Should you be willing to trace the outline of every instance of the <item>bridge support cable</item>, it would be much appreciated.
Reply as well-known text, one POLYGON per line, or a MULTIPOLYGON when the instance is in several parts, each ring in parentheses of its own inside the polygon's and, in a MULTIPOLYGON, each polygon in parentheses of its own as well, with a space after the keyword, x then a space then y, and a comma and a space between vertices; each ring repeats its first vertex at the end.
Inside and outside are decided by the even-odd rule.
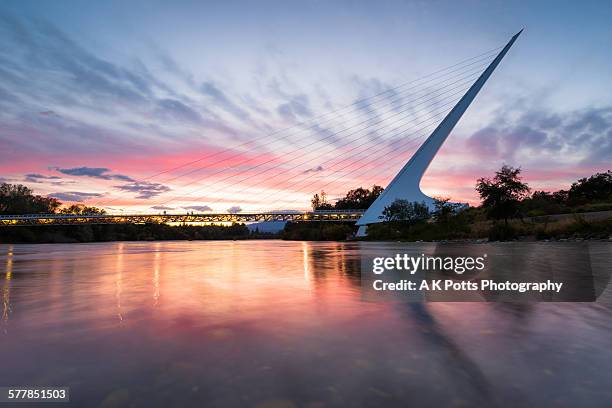
MULTIPOLYGON (((322 166, 325 170, 326 177, 343 171, 346 166, 336 170, 334 167, 346 162, 353 164, 354 159, 359 159, 365 156, 368 162, 375 162, 384 157, 372 157, 373 153, 368 147, 372 140, 367 141, 348 150, 342 153, 340 161, 337 156, 327 161, 317 163, 322 166), (364 147, 366 151, 356 152, 347 157, 347 154, 352 152, 356 149, 364 147)), ((443 105, 444 110, 442 110, 426 120, 412 124, 410 123, 413 127, 428 123, 410 135, 414 135, 422 130, 426 130, 436 125, 442 118, 458 100, 457 98, 443 105)), ((316 173, 311 173, 305 176, 303 173, 298 173, 271 186, 265 184, 264 189, 273 189, 293 180, 298 177, 302 176, 303 178, 293 183, 298 185, 308 181, 314 177, 316 173)), ((246 186, 245 188, 233 193, 242 194, 264 183, 261 182, 257 184, 246 186)), ((409 129, 406 129, 392 136, 395 138, 404 137, 409 129)), ((274 175, 265 179, 264 182, 281 177, 285 177, 284 173, 274 175)), ((279 192, 265 198, 272 201, 278 196, 279 192)), ((393 131, 398 130, 406 124, 393 129, 393 131)), ((383 150, 387 150, 389 146, 383 145, 383 150)), ((457 94, 462 93, 465 89, 460 90, 457 94)), ((426 134, 417 137, 417 139, 425 136, 426 134)), ((382 151, 379 149, 374 151, 377 152, 382 151)), ((286 170, 292 170, 292 167, 286 170)), ((293 189, 289 191, 296 192, 293 189)), ((211 205, 216 204, 214 201, 211 205)), ((385 152, 382 156, 386 155, 385 152)))
MULTIPOLYGON (((349 177, 354 178, 366 175, 373 181, 369 184, 376 184, 376 178, 384 178, 385 183, 396 174, 402 163, 396 163, 395 160, 403 159, 408 154, 416 149, 422 139, 429 135, 430 130, 426 130, 419 136, 408 140, 400 145, 395 153, 389 156, 387 153, 389 146, 385 146, 383 154, 357 166, 355 169, 347 168, 354 164, 352 163, 338 170, 342 174, 330 180, 326 180, 326 183, 315 189, 310 186, 306 186, 302 188, 288 190, 292 193, 298 193, 303 192, 306 194, 312 195, 321 191, 325 191, 340 181, 349 177), (377 165, 377 169, 371 170, 372 164, 381 162, 385 164, 377 165)), ((304 205, 305 201, 301 199, 290 201, 283 204, 291 204, 304 205)), ((436 124, 432 124, 427 128, 432 130, 436 124)), ((272 196, 269 201, 274 201, 276 198, 272 196)), ((286 194, 287 190, 282 193, 286 194)), ((340 192, 345 193, 346 191, 340 192)))
MULTIPOLYGON (((226 181, 230 180, 230 179, 246 172, 262 166, 269 163, 273 161, 273 160, 266 161, 268 162, 261 163, 256 166, 250 168, 237 174, 234 174, 230 176, 217 181, 212 184, 218 184, 219 182, 226 181)), ((412 108, 402 110, 402 111, 394 113, 392 116, 398 116, 410 110, 415 108, 415 106, 410 107, 412 108)), ((475 75, 481 71, 471 73, 469 77, 469 81, 460 85, 461 86, 471 83, 471 81, 475 75)), ((388 121, 388 117, 383 120, 379 120, 373 124, 376 125, 383 123, 383 128, 388 126, 388 124, 384 124, 385 121, 388 121)), ((267 172, 271 170, 279 167, 286 164, 282 163, 267 169, 264 169, 263 172, 267 172)), ((434 95, 434 97, 427 100, 424 102, 430 102, 434 100, 439 98, 443 93, 439 95, 434 95)), ((373 126, 371 122, 370 124, 359 130, 360 131, 365 130, 373 126)), ((332 149, 336 149, 339 147, 336 145, 326 145, 323 147, 331 147, 332 149)), ((201 191, 201 188, 188 193, 188 195, 195 193, 193 192, 201 191)), ((358 134, 358 130, 350 134, 348 135, 358 134)), ((356 139, 351 139, 351 142, 361 139, 359 137, 356 139)), ((312 145, 316 144, 320 142, 320 140, 310 144, 312 145)), ((351 144, 350 142, 340 146, 341 147, 351 144)), ((257 175, 253 175, 248 177, 250 179, 257 175)), ((452 90, 459 88, 459 86, 451 89, 452 90)), ((406 119, 407 118, 400 118, 400 121, 406 119)), ((302 152, 298 151, 300 155, 304 154, 302 152)), ((291 168, 296 168, 300 166, 294 166, 291 168)), ((338 132, 332 135, 337 136, 338 132)), ((159 205, 165 204, 171 200, 166 202, 159 205)), ((398 123, 399 121, 395 121, 394 123, 398 123)), ((364 136, 369 136, 369 133, 364 136)), ((465 90, 464 87, 460 89, 465 90)), ((408 105, 407 103, 402 105, 408 105)), ((307 162, 299 164, 301 165, 307 162)), ((199 179, 198 182, 202 182, 199 179)), ((245 180, 240 180, 241 182, 245 180)), ((418 105, 417 106, 421 105, 422 103, 418 105)), ((423 95, 422 97, 427 95, 423 95)), ((455 93, 458 94, 459 92, 455 93)))
MULTIPOLYGON (((423 133, 404 141, 400 145, 393 147, 397 150, 389 156, 389 150, 393 145, 384 145, 372 153, 355 168, 350 168, 356 164, 346 159, 340 161, 335 165, 349 161, 348 164, 334 170, 331 174, 340 174, 329 181, 330 174, 325 174, 326 183, 316 188, 312 188, 314 181, 301 188, 293 188, 283 191, 282 194, 302 192, 312 194, 325 190, 329 187, 342 180, 350 177, 353 178, 357 175, 362 175, 367 172, 369 177, 371 175, 373 180, 397 166, 392 160, 403 157, 418 145, 421 140, 428 135, 431 130, 436 126, 438 122, 434 122, 421 129, 423 133), (384 163, 382 164, 376 164, 376 170, 370 169, 374 163, 384 163), (366 168, 358 174, 356 171, 366 168), (390 163, 391 165, 384 166, 390 163)), ((277 190, 277 193, 267 198, 273 201, 281 194, 277 190)), ((294 203, 304 205, 304 201, 293 201, 288 203, 294 203)), ((295 185, 300 185, 309 180, 305 179, 300 181, 295 185)), ((440 113, 440 117, 449 111, 440 113)))
MULTIPOLYGON (((475 67, 470 67, 470 69, 459 74, 446 79, 440 83, 459 78, 459 80, 442 86, 433 86, 414 92, 407 92, 408 90, 395 94, 388 100, 385 103, 390 112, 398 107, 394 105, 399 102, 407 95, 413 95, 424 90, 425 94, 420 97, 431 95, 435 91, 454 84, 465 79, 467 74, 471 79, 473 74, 480 73, 485 66, 487 66, 491 59, 487 59, 485 62, 475 67)), ((278 138, 267 143, 266 148, 266 153, 247 159, 241 161, 227 168, 224 168, 222 171, 241 166, 264 155, 279 142, 291 142, 288 138, 302 132, 302 131, 316 129, 320 128, 326 121, 316 123, 311 126, 297 131, 284 137, 278 138)), ((245 153, 249 153, 257 149, 251 149, 246 152, 242 151, 231 156, 196 168, 164 180, 160 182, 168 183, 179 178, 193 174, 197 172, 234 159, 242 157, 245 153)), ((355 112, 362 114, 374 114, 380 107, 369 104, 359 107, 355 112), (366 105, 368 110, 364 112, 366 105)), ((301 138, 293 142, 294 151, 308 147, 313 144, 303 146, 299 146, 301 138)), ((347 128, 343 128, 344 131, 367 122, 366 120, 347 128)), ((325 141, 325 138, 313 141, 317 143, 325 141)), ((335 117, 327 120, 338 119, 335 117)))
MULTIPOLYGON (((490 58, 492 52, 497 51, 500 47, 494 49, 462 61, 417 79, 383 91, 377 94, 354 102, 346 106, 316 117, 306 122, 299 123, 272 133, 260 138, 253 140, 203 156, 197 159, 162 171, 154 174, 143 179, 140 181, 148 181, 159 176, 203 161, 212 158, 220 156, 226 153, 229 153, 253 143, 294 128, 302 127, 299 132, 314 128, 320 125, 322 118, 327 117, 331 120, 340 113, 352 107, 358 107, 352 110, 362 109, 363 103, 373 104, 376 99, 391 93, 395 93, 409 85, 414 84, 427 78, 432 78, 424 83, 427 83, 436 80, 470 66, 474 65, 490 58), (304 125, 314 121, 313 125, 306 127, 304 125), (437 74, 445 72, 442 76, 437 74), (466 65, 470 60, 472 62, 466 65)), ((96 203, 98 205, 109 205, 121 198, 119 197, 108 200, 101 200, 96 203)), ((224 159, 214 163, 222 163, 224 159)), ((406 92, 406 89, 400 92, 406 92)), ((240 153, 242 156, 245 152, 240 153)), ((210 166, 210 164, 202 168, 210 166)))
MULTIPOLYGON (((355 168, 348 168, 351 164, 340 169, 338 171, 348 170, 351 177, 358 177, 366 174, 374 180, 388 172, 392 173, 391 178, 404 163, 397 163, 396 159, 404 158, 406 155, 419 146, 420 141, 430 134, 426 131, 418 137, 403 141, 400 145, 394 147, 396 150, 395 154, 388 156, 386 150, 392 146, 384 146, 373 153, 383 152, 383 154, 375 157, 371 160, 365 162, 355 168), (377 165, 378 169, 372 171, 368 166, 373 162, 383 163, 383 165, 377 165)), ((343 174, 338 177, 326 181, 326 183, 314 190, 309 186, 308 193, 313 194, 326 189, 332 186, 339 181, 348 176, 343 174)), ((304 189, 290 190, 293 193, 304 191, 304 189)), ((296 200, 289 203, 298 203, 296 200)), ((430 125, 432 128, 434 125, 430 125)))
MULTIPOLYGON (((399 116, 415 110, 418 106, 423 106, 437 99, 446 93, 454 91, 460 87, 470 83, 482 70, 486 64, 475 68, 473 67, 466 73, 462 73, 460 77, 450 77, 453 81, 437 88, 430 87, 424 91, 434 90, 434 91, 421 94, 399 105, 393 106, 393 100, 389 104, 391 108, 387 113, 392 112, 390 117, 399 116), (405 108, 397 112, 393 111, 401 108, 405 108), (418 104, 414 104, 414 102, 421 100, 418 104)), ((383 123, 390 118, 388 117, 372 123, 370 118, 348 127, 331 133, 327 136, 313 141, 304 146, 300 146, 289 153, 303 156, 303 149, 323 143, 316 151, 327 147, 333 149, 337 148, 337 146, 325 144, 326 141, 336 138, 342 133, 362 125, 362 127, 354 130, 343 137, 358 135, 362 131, 383 123)), ((270 159, 228 176, 219 180, 214 180, 213 185, 230 180, 243 174, 271 163, 277 161, 276 157, 270 159)), ((252 159, 248 159, 240 162, 231 167, 218 170, 208 174, 204 177, 182 185, 178 188, 183 188, 193 184, 199 183, 213 176, 221 174, 239 165, 248 164, 252 159)), ((195 172, 201 169, 197 169, 164 181, 167 182, 195 172)), ((275 168, 286 164, 284 161, 272 168, 275 168)), ((163 205, 168 202, 161 203, 155 202, 156 205, 163 205)), ((349 139, 349 141, 355 141, 361 138, 349 139)), ((167 201, 173 201, 174 197, 167 201)))
MULTIPOLYGON (((234 183, 231 183, 213 191, 213 194, 228 190, 228 187, 234 187, 246 181, 262 175, 281 166, 279 165, 264 169, 261 171, 241 179, 234 183)), ((310 161, 306 160, 283 170, 284 172, 280 174, 274 174, 263 179, 265 180, 260 180, 260 183, 284 176, 285 172, 293 170, 310 163, 310 161)), ((409 125, 416 126, 431 120, 433 118, 429 117, 425 120, 415 124, 411 122, 405 123, 395 128, 395 130, 399 130, 402 126, 409 125)), ((437 113, 432 117, 435 119, 434 123, 430 123, 428 126, 437 123, 439 117, 447 112, 449 110, 443 110, 437 113)), ((209 188, 210 184, 192 191, 191 191, 186 195, 180 197, 184 198, 190 195, 203 190, 205 188, 209 188)), ((349 149, 349 152, 371 143, 369 138, 366 142, 349 149)), ((217 181, 211 185, 219 184, 220 182, 228 180, 236 175, 217 181)), ((456 102, 456 98, 441 107, 450 106, 456 102)), ((168 204, 172 200, 178 199, 176 197, 159 204, 160 205, 168 204)), ((250 189, 257 185, 250 185, 243 189, 243 191, 250 189)), ((349 142, 341 146, 333 146, 336 148, 347 146, 351 146, 349 142)), ((194 197, 196 200, 202 197, 194 197)), ((461 91, 456 93, 459 94, 463 92, 461 91)), ((318 162, 324 164, 327 162, 318 162)), ((283 162, 281 165, 285 165, 283 162)), ((396 136, 402 135, 400 134, 396 136)), ((336 159, 334 158, 330 160, 336 159)))
MULTIPOLYGON (((450 89, 438 95, 436 95, 416 105, 410 105, 405 109, 391 115, 391 117, 400 116, 400 119, 390 123, 392 125, 407 120, 412 120, 419 117, 403 116, 399 115, 413 111, 415 107, 434 101, 434 106, 439 102, 435 101, 446 92, 456 91, 451 94, 445 96, 446 98, 458 95, 467 89, 465 85, 470 84, 478 73, 474 73, 468 77, 467 82, 463 77, 463 82, 457 86, 450 89)), ((338 147, 337 145, 330 145, 327 141, 331 139, 337 139, 341 132, 354 128, 356 126, 351 126, 329 135, 326 137, 314 141, 305 146, 304 145, 283 156, 284 160, 292 154, 296 154, 299 157, 303 157, 305 148, 314 146, 320 143, 324 143, 323 145, 306 153, 310 153, 318 152, 320 149, 328 147, 334 149, 338 147)), ((373 127, 375 132, 380 132, 385 127, 389 125, 385 123, 390 119, 388 117, 355 130, 346 135, 342 135, 344 139, 355 135, 359 135, 361 131, 365 131, 373 127), (382 125, 378 128, 374 127, 376 125, 382 125)), ((258 164, 254 166, 220 180, 216 180, 213 184, 215 185, 219 183, 241 175, 251 170, 258 168, 276 161, 276 159, 269 159, 269 160, 258 164)), ((348 139, 349 143, 357 141, 369 136, 372 130, 367 133, 354 139, 348 139)), ((276 166, 281 166, 290 161, 286 160, 276 166)), ((361 124, 368 123, 370 119, 358 123, 361 124)), ((205 179, 199 179, 198 183, 205 179)), ((405 107, 405 104, 398 107, 405 107)))
MULTIPOLYGON (((398 90, 410 85, 439 74, 447 72, 438 78, 456 70, 452 70, 474 60, 491 58, 501 47, 497 47, 489 50, 477 55, 460 61, 454 64, 407 82, 402 83, 394 87, 390 88, 368 97, 362 98, 349 104, 325 113, 319 115, 311 119, 284 128, 262 136, 262 137, 232 146, 217 152, 208 154, 194 160, 161 171, 153 174, 142 179, 142 181, 148 181, 156 177, 202 161, 246 146, 254 142, 260 141, 266 138, 306 124, 310 122, 317 124, 325 117, 339 113, 344 110, 376 99, 389 93, 397 92, 398 90)), ((476 62, 471 62, 470 65, 476 62)), ((435 80, 435 78, 429 80, 435 80)))

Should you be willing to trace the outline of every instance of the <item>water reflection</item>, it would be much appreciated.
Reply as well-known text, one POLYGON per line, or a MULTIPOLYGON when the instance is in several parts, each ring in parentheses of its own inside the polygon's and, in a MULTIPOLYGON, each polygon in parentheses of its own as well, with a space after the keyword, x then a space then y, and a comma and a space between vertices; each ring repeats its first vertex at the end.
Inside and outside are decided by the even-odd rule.
POLYGON ((7 248, 5 264, 4 279, 2 290, 2 330, 6 332, 8 325, 9 315, 11 311, 10 294, 11 288, 11 284, 13 265, 13 246, 9 245, 7 248))
MULTIPOLYGON (((0 246, 3 274, 0 384, 68 385, 73 388, 74 406, 392 406, 532 406, 557 404, 569 406, 609 406, 612 399, 609 369, 612 365, 610 295, 593 304, 375 303, 362 301, 359 276, 361 254, 394 244, 368 243, 319 243, 271 241, 221 242, 175 242, 0 246)), ((511 246, 494 249, 511 253, 511 246)), ((597 255, 590 262, 603 263, 597 255)))
POLYGON ((123 272, 124 244, 120 242, 117 246, 117 251, 116 258, 117 262, 116 269, 116 300, 117 316, 119 321, 123 321, 123 318, 121 304, 122 285, 123 277, 123 272))
POLYGON ((304 277, 305 281, 309 281, 310 277, 310 265, 309 267, 310 260, 309 247, 309 243, 307 242, 302 242, 303 257, 304 273, 304 277))
POLYGON ((156 242, 155 246, 154 263, 153 274, 154 274, 153 278, 153 282, 154 288, 153 295, 154 305, 157 306, 159 301, 160 293, 160 281, 159 283, 160 275, 160 264, 161 252, 160 250, 161 244, 156 242))

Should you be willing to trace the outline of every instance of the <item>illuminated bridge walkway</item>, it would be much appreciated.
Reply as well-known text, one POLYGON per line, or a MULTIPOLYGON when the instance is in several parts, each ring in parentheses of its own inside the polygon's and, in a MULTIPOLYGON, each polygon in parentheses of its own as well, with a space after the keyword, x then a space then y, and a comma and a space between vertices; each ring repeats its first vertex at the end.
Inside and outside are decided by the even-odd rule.
POLYGON ((331 211, 301 212, 239 213, 233 214, 225 213, 175 214, 154 214, 136 215, 114 214, 92 215, 45 214, 23 215, 0 215, 0 226, 68 225, 95 224, 155 224, 166 223, 170 224, 209 223, 242 223, 272 221, 345 221, 356 222, 363 214, 365 210, 335 210, 331 211))

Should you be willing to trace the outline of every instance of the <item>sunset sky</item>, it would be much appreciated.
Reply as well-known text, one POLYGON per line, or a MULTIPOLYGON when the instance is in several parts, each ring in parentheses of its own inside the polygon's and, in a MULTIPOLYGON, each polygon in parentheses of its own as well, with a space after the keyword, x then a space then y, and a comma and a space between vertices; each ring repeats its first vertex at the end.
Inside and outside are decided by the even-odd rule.
POLYGON ((489 176, 504 163, 524 168, 524 179, 535 189, 564 189, 575 179, 612 168, 612 2, 405 1, 281 1, 165 2, 3 1, 0 6, 0 181, 25 184, 41 194, 124 212, 247 211, 308 208, 310 197, 323 188, 332 199, 358 186, 386 185, 493 55, 494 51, 524 26, 524 32, 460 122, 432 164, 421 185, 425 193, 477 204, 474 186, 477 177, 489 176))

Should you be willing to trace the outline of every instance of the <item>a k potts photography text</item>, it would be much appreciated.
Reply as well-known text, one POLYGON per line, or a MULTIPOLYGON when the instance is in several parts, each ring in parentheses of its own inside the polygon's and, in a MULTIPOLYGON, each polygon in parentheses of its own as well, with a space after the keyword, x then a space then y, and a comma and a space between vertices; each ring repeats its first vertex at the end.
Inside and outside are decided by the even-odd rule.
MULTIPOLYGON (((421 275, 416 279, 402 279, 386 282, 381 279, 375 279, 372 283, 373 289, 377 291, 505 291, 524 293, 531 291, 538 292, 552 292, 559 293, 563 286, 563 282, 555 282, 549 279, 544 282, 516 282, 508 280, 498 281, 490 279, 457 280, 453 279, 426 279, 421 275)), ((373 257, 371 272, 376 275, 380 275, 387 271, 399 272, 399 276, 414 275, 418 272, 422 274, 429 272, 451 272, 457 275, 462 275, 467 272, 479 272, 486 269, 487 253, 477 257, 470 256, 460 257, 427 256, 423 253, 419 256, 411 256, 404 253, 389 257, 373 257)))

